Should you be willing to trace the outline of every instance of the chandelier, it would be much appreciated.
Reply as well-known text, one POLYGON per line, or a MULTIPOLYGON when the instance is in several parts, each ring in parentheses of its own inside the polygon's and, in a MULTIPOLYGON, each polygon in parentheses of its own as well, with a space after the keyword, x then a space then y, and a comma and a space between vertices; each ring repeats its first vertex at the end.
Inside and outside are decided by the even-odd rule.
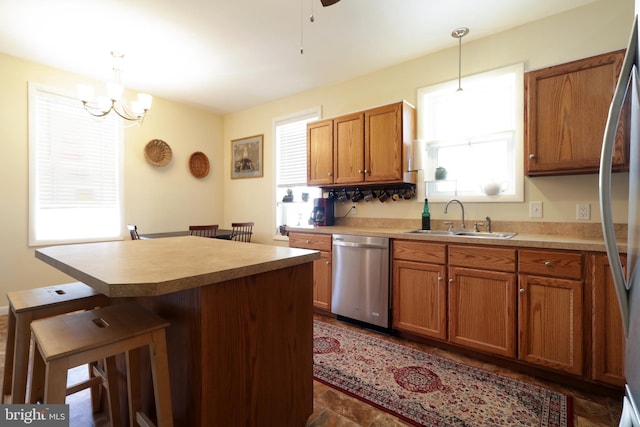
POLYGON ((147 94, 141 93, 138 94, 136 100, 132 101, 129 107, 124 99, 122 99, 124 88, 121 83, 122 65, 124 55, 120 53, 111 51, 113 66, 114 80, 106 83, 106 96, 100 96, 94 99, 94 87, 86 85, 78 85, 78 94, 86 111, 94 117, 103 117, 114 112, 123 119, 134 122, 134 124, 142 124, 145 116, 152 104, 152 96, 147 94))

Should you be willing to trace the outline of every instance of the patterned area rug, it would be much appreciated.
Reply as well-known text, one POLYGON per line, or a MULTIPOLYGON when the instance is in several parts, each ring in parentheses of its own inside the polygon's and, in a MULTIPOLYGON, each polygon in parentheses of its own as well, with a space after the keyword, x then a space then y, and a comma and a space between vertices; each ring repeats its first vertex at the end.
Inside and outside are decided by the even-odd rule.
POLYGON ((397 416, 416 425, 434 427, 451 426, 572 426, 571 398, 538 386, 521 382, 516 380, 363 334, 315 320, 314 325, 314 375, 316 379, 397 416))

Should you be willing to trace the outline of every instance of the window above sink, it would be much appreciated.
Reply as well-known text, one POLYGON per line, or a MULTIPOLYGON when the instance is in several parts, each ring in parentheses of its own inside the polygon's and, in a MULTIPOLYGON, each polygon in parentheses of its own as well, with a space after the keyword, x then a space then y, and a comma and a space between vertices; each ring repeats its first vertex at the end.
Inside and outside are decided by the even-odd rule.
POLYGON ((524 200, 523 181, 523 63, 461 78, 462 91, 457 90, 458 84, 456 80, 418 89, 418 106, 417 110, 420 148, 422 155, 422 165, 426 182, 426 195, 430 201, 444 202, 453 197, 472 202, 511 202, 524 200))

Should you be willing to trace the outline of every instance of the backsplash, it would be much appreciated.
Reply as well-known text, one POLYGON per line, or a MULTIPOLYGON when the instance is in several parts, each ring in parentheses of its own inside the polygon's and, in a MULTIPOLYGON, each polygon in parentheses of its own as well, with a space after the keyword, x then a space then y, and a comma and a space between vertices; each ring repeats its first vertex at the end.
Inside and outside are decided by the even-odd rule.
MULTIPOLYGON (((586 223, 548 222, 500 221, 495 219, 492 223, 492 230, 498 232, 516 232, 520 234, 528 234, 582 237, 586 239, 603 239, 601 223, 585 222, 586 223)), ((336 219, 336 225, 363 228, 382 228, 405 229, 409 230, 421 228, 421 219, 415 219, 347 217, 336 219)), ((627 239, 627 224, 615 224, 616 235, 620 239, 627 239)), ((431 219, 431 228, 444 230, 448 227, 442 220, 431 219)), ((467 228, 472 228, 474 222, 485 222, 481 219, 476 220, 466 219, 467 228)))

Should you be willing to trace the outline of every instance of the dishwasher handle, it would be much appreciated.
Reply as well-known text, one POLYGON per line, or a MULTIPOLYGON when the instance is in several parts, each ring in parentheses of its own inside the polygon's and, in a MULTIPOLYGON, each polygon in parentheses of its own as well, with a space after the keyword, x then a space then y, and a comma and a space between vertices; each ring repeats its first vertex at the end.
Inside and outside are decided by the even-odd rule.
POLYGON ((333 244, 335 246, 351 247, 358 248, 365 248, 382 249, 386 249, 387 247, 383 245, 380 245, 365 243, 348 242, 342 241, 334 241, 333 244))

